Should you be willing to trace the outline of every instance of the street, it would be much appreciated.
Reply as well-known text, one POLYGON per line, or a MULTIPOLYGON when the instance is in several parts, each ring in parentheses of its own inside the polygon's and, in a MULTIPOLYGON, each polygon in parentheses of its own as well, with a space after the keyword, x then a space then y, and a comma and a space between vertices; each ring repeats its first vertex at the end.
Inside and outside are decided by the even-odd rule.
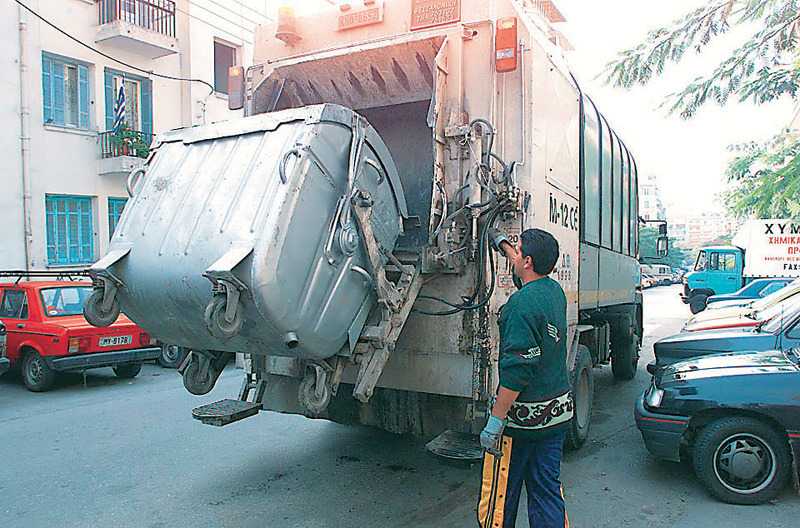
MULTIPOLYGON (((374 430, 269 413, 223 428, 205 426, 191 418, 192 407, 237 394, 242 372, 230 366, 211 393, 200 398, 187 394, 176 372, 148 364, 136 380, 116 379, 109 368, 88 372, 85 387, 81 375, 64 376, 51 393, 28 393, 16 374, 0 378, 0 450, 0 524, 5 527, 182 527, 187 526, 262 527, 266 526, 309 527, 364 526, 373 527, 473 527, 480 466, 448 463, 429 455, 420 441, 374 430)), ((634 400, 650 380, 643 367, 652 359, 652 342, 677 331, 690 312, 678 299, 678 286, 652 288, 645 292, 645 341, 635 381, 615 384, 609 367, 596 369, 595 403, 590 441, 579 451, 565 455, 562 477, 572 527, 646 526, 650 527, 738 526, 763 528, 795 525, 800 506, 800 500, 790 488, 776 502, 756 507, 730 506, 711 499, 688 466, 657 461, 647 453, 631 414, 634 400)), ((520 514, 517 526, 528 526, 524 515, 520 514)))

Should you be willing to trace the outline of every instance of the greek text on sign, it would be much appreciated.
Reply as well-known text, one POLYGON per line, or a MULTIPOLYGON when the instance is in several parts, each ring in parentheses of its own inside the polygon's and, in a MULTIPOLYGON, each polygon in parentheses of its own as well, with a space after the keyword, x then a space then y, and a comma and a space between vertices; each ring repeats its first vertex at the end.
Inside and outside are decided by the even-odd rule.
POLYGON ((339 15, 338 20, 338 30, 341 31, 373 24, 381 23, 383 20, 383 6, 381 2, 374 6, 357 10, 348 11, 339 15))
POLYGON ((461 11, 460 0, 412 0, 411 30, 418 30, 452 23, 460 21, 461 17, 461 11))

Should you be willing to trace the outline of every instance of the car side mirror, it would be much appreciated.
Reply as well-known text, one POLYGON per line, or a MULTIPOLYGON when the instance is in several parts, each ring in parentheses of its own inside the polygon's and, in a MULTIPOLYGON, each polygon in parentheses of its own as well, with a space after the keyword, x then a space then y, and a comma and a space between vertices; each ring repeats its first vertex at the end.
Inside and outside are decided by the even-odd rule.
POLYGON ((662 236, 658 237, 656 245, 656 253, 658 257, 664 257, 668 255, 669 251, 669 240, 667 236, 662 236))
POLYGON ((228 106, 229 110, 239 110, 244 107, 245 81, 244 68, 241 66, 233 66, 229 68, 228 75, 228 106))

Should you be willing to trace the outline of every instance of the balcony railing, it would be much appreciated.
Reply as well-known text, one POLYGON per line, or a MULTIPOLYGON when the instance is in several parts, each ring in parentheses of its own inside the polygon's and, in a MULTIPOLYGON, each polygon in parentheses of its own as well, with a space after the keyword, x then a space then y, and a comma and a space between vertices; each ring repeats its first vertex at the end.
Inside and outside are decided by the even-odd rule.
POLYGON ((176 9, 175 2, 171 0, 97 0, 99 20, 99 25, 120 21, 135 25, 148 30, 156 32, 169 37, 176 37, 176 9))
POLYGON ((109 131, 99 133, 101 152, 101 158, 106 159, 127 156, 143 158, 147 158, 153 139, 153 135, 138 131, 125 130, 118 132, 109 131))

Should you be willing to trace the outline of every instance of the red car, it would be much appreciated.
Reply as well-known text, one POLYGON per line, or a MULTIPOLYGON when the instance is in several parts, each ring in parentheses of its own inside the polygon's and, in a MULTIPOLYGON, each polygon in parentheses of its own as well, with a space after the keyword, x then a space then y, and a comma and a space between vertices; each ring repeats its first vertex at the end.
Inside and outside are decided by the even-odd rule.
POLYGON ((83 304, 93 290, 90 282, 54 281, 19 281, 11 283, 0 283, 0 320, 5 324, 7 356, 11 367, 20 366, 23 380, 29 390, 37 392, 46 391, 52 387, 57 372, 76 371, 111 366, 118 377, 133 378, 140 372, 142 362, 159 358, 161 351, 152 337, 122 314, 110 327, 97 328, 90 325, 83 316, 83 304))

